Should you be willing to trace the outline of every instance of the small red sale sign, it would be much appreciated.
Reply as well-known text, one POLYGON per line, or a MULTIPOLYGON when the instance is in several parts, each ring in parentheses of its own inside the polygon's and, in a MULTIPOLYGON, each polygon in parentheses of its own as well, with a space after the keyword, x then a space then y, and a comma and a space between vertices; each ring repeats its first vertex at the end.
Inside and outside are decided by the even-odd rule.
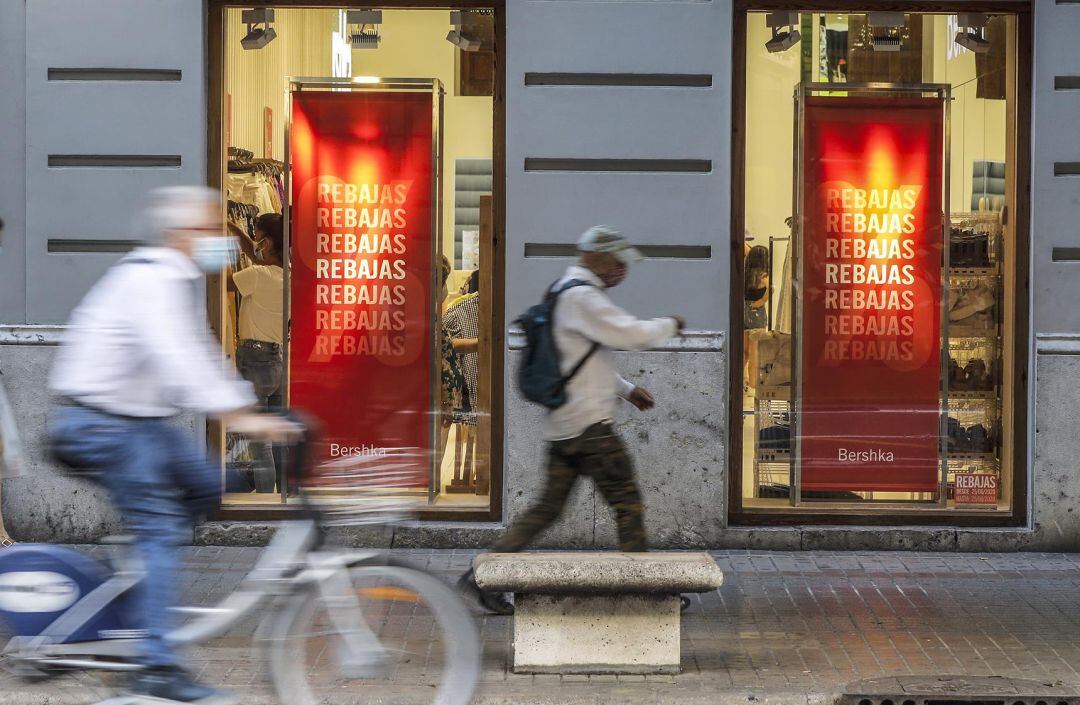
POLYGON ((965 505, 996 505, 998 501, 998 491, 999 481, 997 475, 981 473, 962 473, 955 476, 954 485, 954 498, 956 506, 965 505))

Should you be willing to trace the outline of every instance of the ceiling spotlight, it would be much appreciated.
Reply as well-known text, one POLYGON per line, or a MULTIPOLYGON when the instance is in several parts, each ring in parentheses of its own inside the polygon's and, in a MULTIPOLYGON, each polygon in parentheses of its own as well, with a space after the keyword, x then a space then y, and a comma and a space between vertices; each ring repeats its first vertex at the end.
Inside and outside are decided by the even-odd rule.
POLYGON ((957 24, 959 30, 954 39, 956 44, 978 54, 988 53, 991 43, 983 37, 983 32, 988 22, 988 17, 981 13, 957 13, 957 24))
POLYGON ((471 52, 475 52, 480 50, 482 45, 481 41, 470 37, 458 29, 451 29, 446 36, 447 41, 464 51, 471 52))
POLYGON ((990 42, 978 34, 961 30, 956 35, 954 40, 956 44, 978 54, 983 54, 988 52, 990 48, 990 42))
POLYGON ((765 46, 768 52, 773 53, 777 53, 785 51, 799 42, 801 38, 799 30, 792 28, 784 30, 779 30, 773 27, 772 32, 772 38, 766 42, 765 46))
POLYGON ((901 28, 905 26, 904 12, 882 11, 868 12, 868 23, 871 27, 880 28, 901 28))
MULTIPOLYGON (((450 12, 450 19, 451 29, 446 36, 446 40, 463 51, 476 52, 485 48, 482 39, 475 37, 465 26, 473 15, 470 11, 455 10, 450 12)), ((478 11, 472 11, 476 14, 485 14, 478 11)))
POLYGON ((905 27, 905 17, 903 12, 882 11, 868 12, 867 23, 871 29, 871 43, 873 51, 894 52, 899 52, 902 46, 902 34, 905 27))
POLYGON ((769 53, 777 53, 785 51, 799 42, 801 38, 800 32, 795 27, 800 21, 798 12, 785 12, 768 13, 766 17, 766 26, 771 29, 771 39, 766 42, 765 47, 769 53))
POLYGON ((382 24, 382 10, 350 10, 346 12, 347 38, 353 49, 377 49, 381 40, 381 36, 378 31, 378 26, 382 24))
POLYGON ((265 47, 277 36, 275 30, 270 26, 274 19, 274 10, 269 8, 258 8, 250 10, 243 10, 242 15, 242 21, 247 27, 247 33, 241 40, 241 46, 246 50, 256 50, 265 47))

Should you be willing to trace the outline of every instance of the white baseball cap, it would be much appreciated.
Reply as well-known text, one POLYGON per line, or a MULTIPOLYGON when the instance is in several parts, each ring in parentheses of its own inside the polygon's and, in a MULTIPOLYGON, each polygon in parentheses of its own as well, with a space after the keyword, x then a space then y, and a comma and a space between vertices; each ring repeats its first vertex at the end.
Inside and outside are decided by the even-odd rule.
POLYGON ((613 254, 621 261, 626 264, 631 264, 643 260, 642 254, 625 239, 619 230, 609 225, 597 225, 586 230, 579 238, 576 245, 578 250, 584 252, 604 252, 613 254))

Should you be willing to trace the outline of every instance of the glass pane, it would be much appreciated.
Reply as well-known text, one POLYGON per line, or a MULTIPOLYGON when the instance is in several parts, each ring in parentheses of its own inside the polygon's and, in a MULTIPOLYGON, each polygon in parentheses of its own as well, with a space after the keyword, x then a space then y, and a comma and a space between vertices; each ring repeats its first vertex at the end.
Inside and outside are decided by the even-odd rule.
POLYGON ((1011 198, 1012 102, 1015 20, 1009 16, 974 17, 965 28, 954 14, 816 13, 747 13, 743 292, 742 500, 744 509, 830 509, 856 505, 886 512, 925 510, 1008 511, 1013 484, 1007 450, 1010 438, 1012 321, 1016 272, 1011 268, 1014 237, 1000 215, 1011 198), (933 91, 874 93, 863 84, 944 84, 952 87, 948 122, 919 109, 943 110, 933 91), (802 123, 795 96, 800 82, 812 89, 802 101, 802 123), (947 179, 936 177, 945 150, 947 179), (921 132, 914 127, 919 115, 930 116, 921 132))
MULTIPOLYGON (((460 31, 481 43, 480 51, 464 52, 447 40, 448 10, 385 10, 380 25, 349 25, 346 10, 274 8, 273 39, 252 44, 240 9, 227 9, 223 133, 229 152, 224 185, 229 217, 240 233, 259 243, 226 279, 239 285, 222 291, 222 343, 251 381, 273 364, 253 365, 251 349, 258 343, 282 343, 286 355, 300 354, 299 342, 329 331, 340 343, 322 350, 326 359, 317 416, 339 415, 390 379, 400 380, 401 397, 396 409, 383 393, 377 406, 333 420, 335 432, 348 435, 351 422, 357 441, 328 443, 322 459, 376 478, 401 451, 387 434, 384 442, 368 441, 375 424, 410 426, 394 437, 425 438, 424 443, 407 442, 424 454, 422 480, 406 483, 388 479, 381 485, 373 479, 361 491, 408 496, 431 506, 450 509, 488 509, 490 498, 492 316, 494 13, 489 10, 466 10, 460 31), (345 78, 369 92, 398 95, 385 78, 437 79, 444 90, 433 136, 439 188, 429 200, 436 232, 418 260, 411 222, 364 220, 383 205, 357 201, 324 203, 332 216, 314 234, 326 248, 294 238, 292 279, 268 280, 252 293, 248 281, 269 267, 260 219, 282 210, 289 77, 345 78), (422 369, 407 372, 376 349, 379 338, 393 339, 396 318, 406 310, 422 312, 422 325, 408 325, 402 336, 423 335, 430 346, 422 369), (390 281, 366 265, 393 264, 397 257, 409 277, 419 277, 403 302, 390 281), (291 290, 291 341, 267 333, 274 315, 282 330, 281 286, 291 290), (417 395, 406 391, 419 384, 427 401, 421 414, 409 411, 417 395), (308 258, 312 277, 302 277, 299 257, 308 258), (330 300, 316 287, 337 284, 330 300)), ((405 187, 374 175, 391 167, 403 147, 392 132, 367 129, 362 114, 355 118, 356 141, 334 147, 351 155, 331 179, 329 161, 320 169, 319 188, 334 180, 360 194, 405 187)), ((226 506, 291 502, 295 491, 276 477, 266 449, 225 433, 226 506)), ((279 368, 281 400, 307 398, 297 385, 311 383, 319 374, 302 379, 279 368)))

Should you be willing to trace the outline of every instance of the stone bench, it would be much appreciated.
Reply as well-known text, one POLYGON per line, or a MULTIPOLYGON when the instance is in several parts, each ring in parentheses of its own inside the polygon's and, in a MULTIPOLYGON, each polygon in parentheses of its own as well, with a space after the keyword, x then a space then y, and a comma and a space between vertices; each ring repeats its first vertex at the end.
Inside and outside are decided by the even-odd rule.
POLYGON ((708 591, 721 587, 723 574, 708 553, 688 552, 613 553, 609 552, 545 552, 513 554, 481 554, 474 561, 475 582, 484 590, 515 593, 513 671, 523 673, 592 674, 677 674, 680 666, 680 594, 708 591))

